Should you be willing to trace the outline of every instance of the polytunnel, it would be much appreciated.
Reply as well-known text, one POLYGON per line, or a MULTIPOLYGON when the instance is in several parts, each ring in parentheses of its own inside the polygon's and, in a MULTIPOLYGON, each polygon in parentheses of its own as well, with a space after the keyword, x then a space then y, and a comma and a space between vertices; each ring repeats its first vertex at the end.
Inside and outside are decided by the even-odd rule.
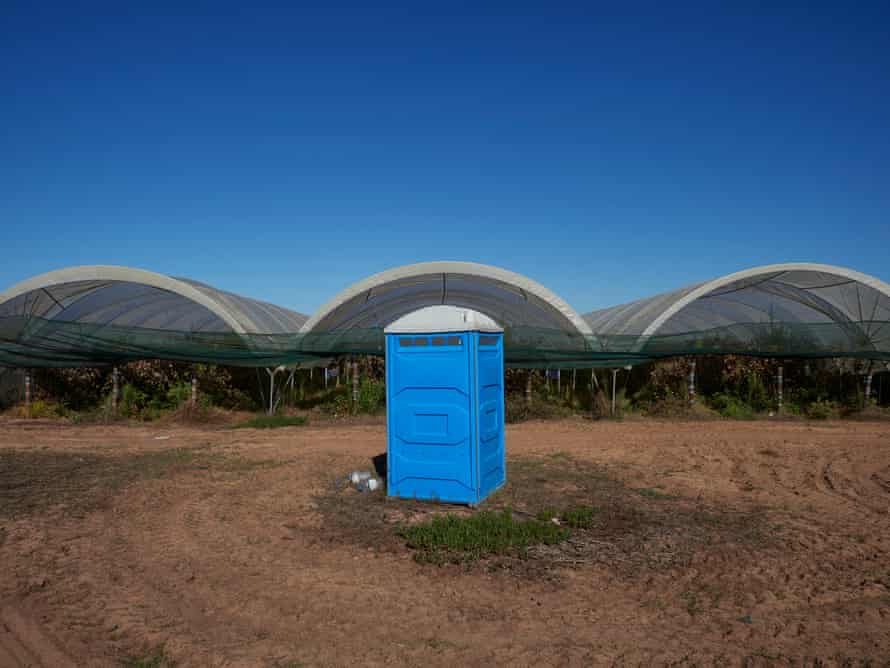
POLYGON ((890 286, 879 279, 846 268, 810 263, 788 263, 757 267, 629 303, 587 313, 583 316, 594 334, 594 343, 601 350, 647 358, 692 354, 739 354, 772 357, 859 357, 877 359, 890 359, 890 286))
POLYGON ((589 343, 590 328, 581 316, 560 297, 539 283, 525 276, 496 267, 470 262, 442 261, 407 265, 373 275, 343 290, 320 308, 300 329, 307 339, 304 343, 307 349, 383 353, 383 328, 409 313, 428 306, 444 305, 473 309, 494 319, 505 331, 505 354, 509 365, 551 365, 585 356, 591 351, 589 343))
POLYGON ((446 261, 407 265, 376 274, 342 290, 310 317, 270 303, 233 294, 190 279, 170 277, 145 270, 111 266, 72 267, 36 276, 0 293, 0 366, 78 366, 108 364, 137 359, 164 359, 266 367, 310 362, 339 354, 384 354, 384 328, 404 315, 428 306, 447 305, 472 309, 489 316, 504 329, 505 364, 523 367, 575 367, 616 366, 670 356, 714 353, 782 357, 854 357, 890 361, 890 287, 881 280, 849 269, 819 264, 795 263, 757 267, 629 303, 582 314, 537 281, 504 269, 475 263, 446 261))
POLYGON ((292 334, 308 319, 306 315, 264 302, 217 289, 193 280, 173 277, 138 269, 114 266, 81 266, 45 273, 22 282, 0 294, 0 364, 11 366, 79 366, 149 358, 158 358, 238 364, 244 363, 269 364, 293 355, 292 334))

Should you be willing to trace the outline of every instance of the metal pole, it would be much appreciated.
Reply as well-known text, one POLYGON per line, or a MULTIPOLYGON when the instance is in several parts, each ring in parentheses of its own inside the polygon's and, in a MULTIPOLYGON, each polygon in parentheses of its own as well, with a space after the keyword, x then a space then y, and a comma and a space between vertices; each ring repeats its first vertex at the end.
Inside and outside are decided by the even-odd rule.
POLYGON ((612 396, 611 415, 614 417, 616 413, 616 392, 617 378, 618 368, 612 370, 612 396))
POLYGON ((557 392, 561 399, 561 370, 557 368, 557 392))
POLYGON ((114 365, 112 372, 113 389, 112 392, 112 403, 115 413, 118 409, 120 400, 120 376, 118 367, 114 365))
POLYGON ((781 364, 778 368, 777 383, 777 411, 780 415, 783 410, 783 395, 784 373, 784 368, 781 364))
POLYGON ((274 407, 274 379, 278 369, 272 370, 266 367, 266 370, 270 377, 269 407, 267 413, 269 416, 273 415, 274 407))
POLYGON ((525 400, 527 405, 531 405, 532 401, 532 370, 528 369, 527 374, 525 392, 525 400))
POLYGON ((352 389, 353 406, 354 412, 358 412, 359 388, 359 366, 357 360, 353 360, 352 389))
POLYGON ((690 364, 690 368, 688 380, 688 399, 690 406, 694 404, 696 399, 696 360, 692 360, 690 364))
POLYGON ((25 412, 27 417, 30 417, 31 410, 32 388, 32 381, 30 369, 26 369, 24 377, 25 407, 25 412))
POLYGON ((190 404, 193 408, 197 405, 198 393, 198 381, 196 375, 193 375, 191 379, 191 385, 190 404))
POLYGON ((866 377, 865 382, 865 393, 864 397, 865 401, 865 405, 867 406, 870 400, 872 383, 872 374, 873 373, 869 372, 866 377))

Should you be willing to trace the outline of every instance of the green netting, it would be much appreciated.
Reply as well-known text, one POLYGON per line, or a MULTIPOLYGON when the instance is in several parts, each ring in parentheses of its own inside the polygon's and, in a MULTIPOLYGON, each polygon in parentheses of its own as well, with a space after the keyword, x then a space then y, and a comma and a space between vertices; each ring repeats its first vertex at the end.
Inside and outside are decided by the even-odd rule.
MULTIPOLYGON (((18 367, 68 367, 105 365, 143 359, 162 359, 241 366, 284 366, 346 354, 384 355, 385 346, 382 328, 340 330, 328 333, 258 334, 208 333, 163 330, 61 321, 34 317, 0 317, 0 365, 18 367)), ((850 357, 890 360, 890 321, 870 321, 808 324, 775 322, 738 324, 706 330, 656 336, 618 335, 579 335, 559 330, 528 327, 508 327, 505 331, 505 359, 507 366, 564 368, 615 367, 679 355, 734 354, 768 357, 850 357)))

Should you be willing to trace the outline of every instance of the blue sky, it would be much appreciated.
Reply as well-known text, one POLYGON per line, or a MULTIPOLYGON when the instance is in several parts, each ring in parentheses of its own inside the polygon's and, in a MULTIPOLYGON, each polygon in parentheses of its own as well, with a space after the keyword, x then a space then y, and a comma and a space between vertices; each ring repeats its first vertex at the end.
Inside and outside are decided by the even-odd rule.
POLYGON ((714 9, 720 3, 635 5, 624 14, 607 5, 412 3, 372 9, 366 4, 286 8, 221 2, 136 8, 136 3, 43 5, 6 2, 0 18, 0 228, 4 247, 0 289, 37 273, 73 264, 125 264, 192 278, 309 313, 343 287, 371 273, 409 262, 455 258, 498 265, 536 278, 584 312, 759 264, 781 261, 813 261, 844 265, 890 280, 890 54, 888 6, 845 3, 805 8, 714 9))

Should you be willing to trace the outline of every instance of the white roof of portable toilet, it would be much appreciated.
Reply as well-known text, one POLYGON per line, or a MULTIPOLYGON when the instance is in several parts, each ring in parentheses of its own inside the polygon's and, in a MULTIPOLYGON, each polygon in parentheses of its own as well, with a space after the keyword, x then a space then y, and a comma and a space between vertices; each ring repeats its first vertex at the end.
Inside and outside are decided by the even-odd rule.
POLYGON ((419 309, 403 316, 383 329, 385 333, 406 333, 404 334, 477 331, 482 332, 503 332, 503 328, 488 316, 475 310, 448 305, 437 305, 419 309))

